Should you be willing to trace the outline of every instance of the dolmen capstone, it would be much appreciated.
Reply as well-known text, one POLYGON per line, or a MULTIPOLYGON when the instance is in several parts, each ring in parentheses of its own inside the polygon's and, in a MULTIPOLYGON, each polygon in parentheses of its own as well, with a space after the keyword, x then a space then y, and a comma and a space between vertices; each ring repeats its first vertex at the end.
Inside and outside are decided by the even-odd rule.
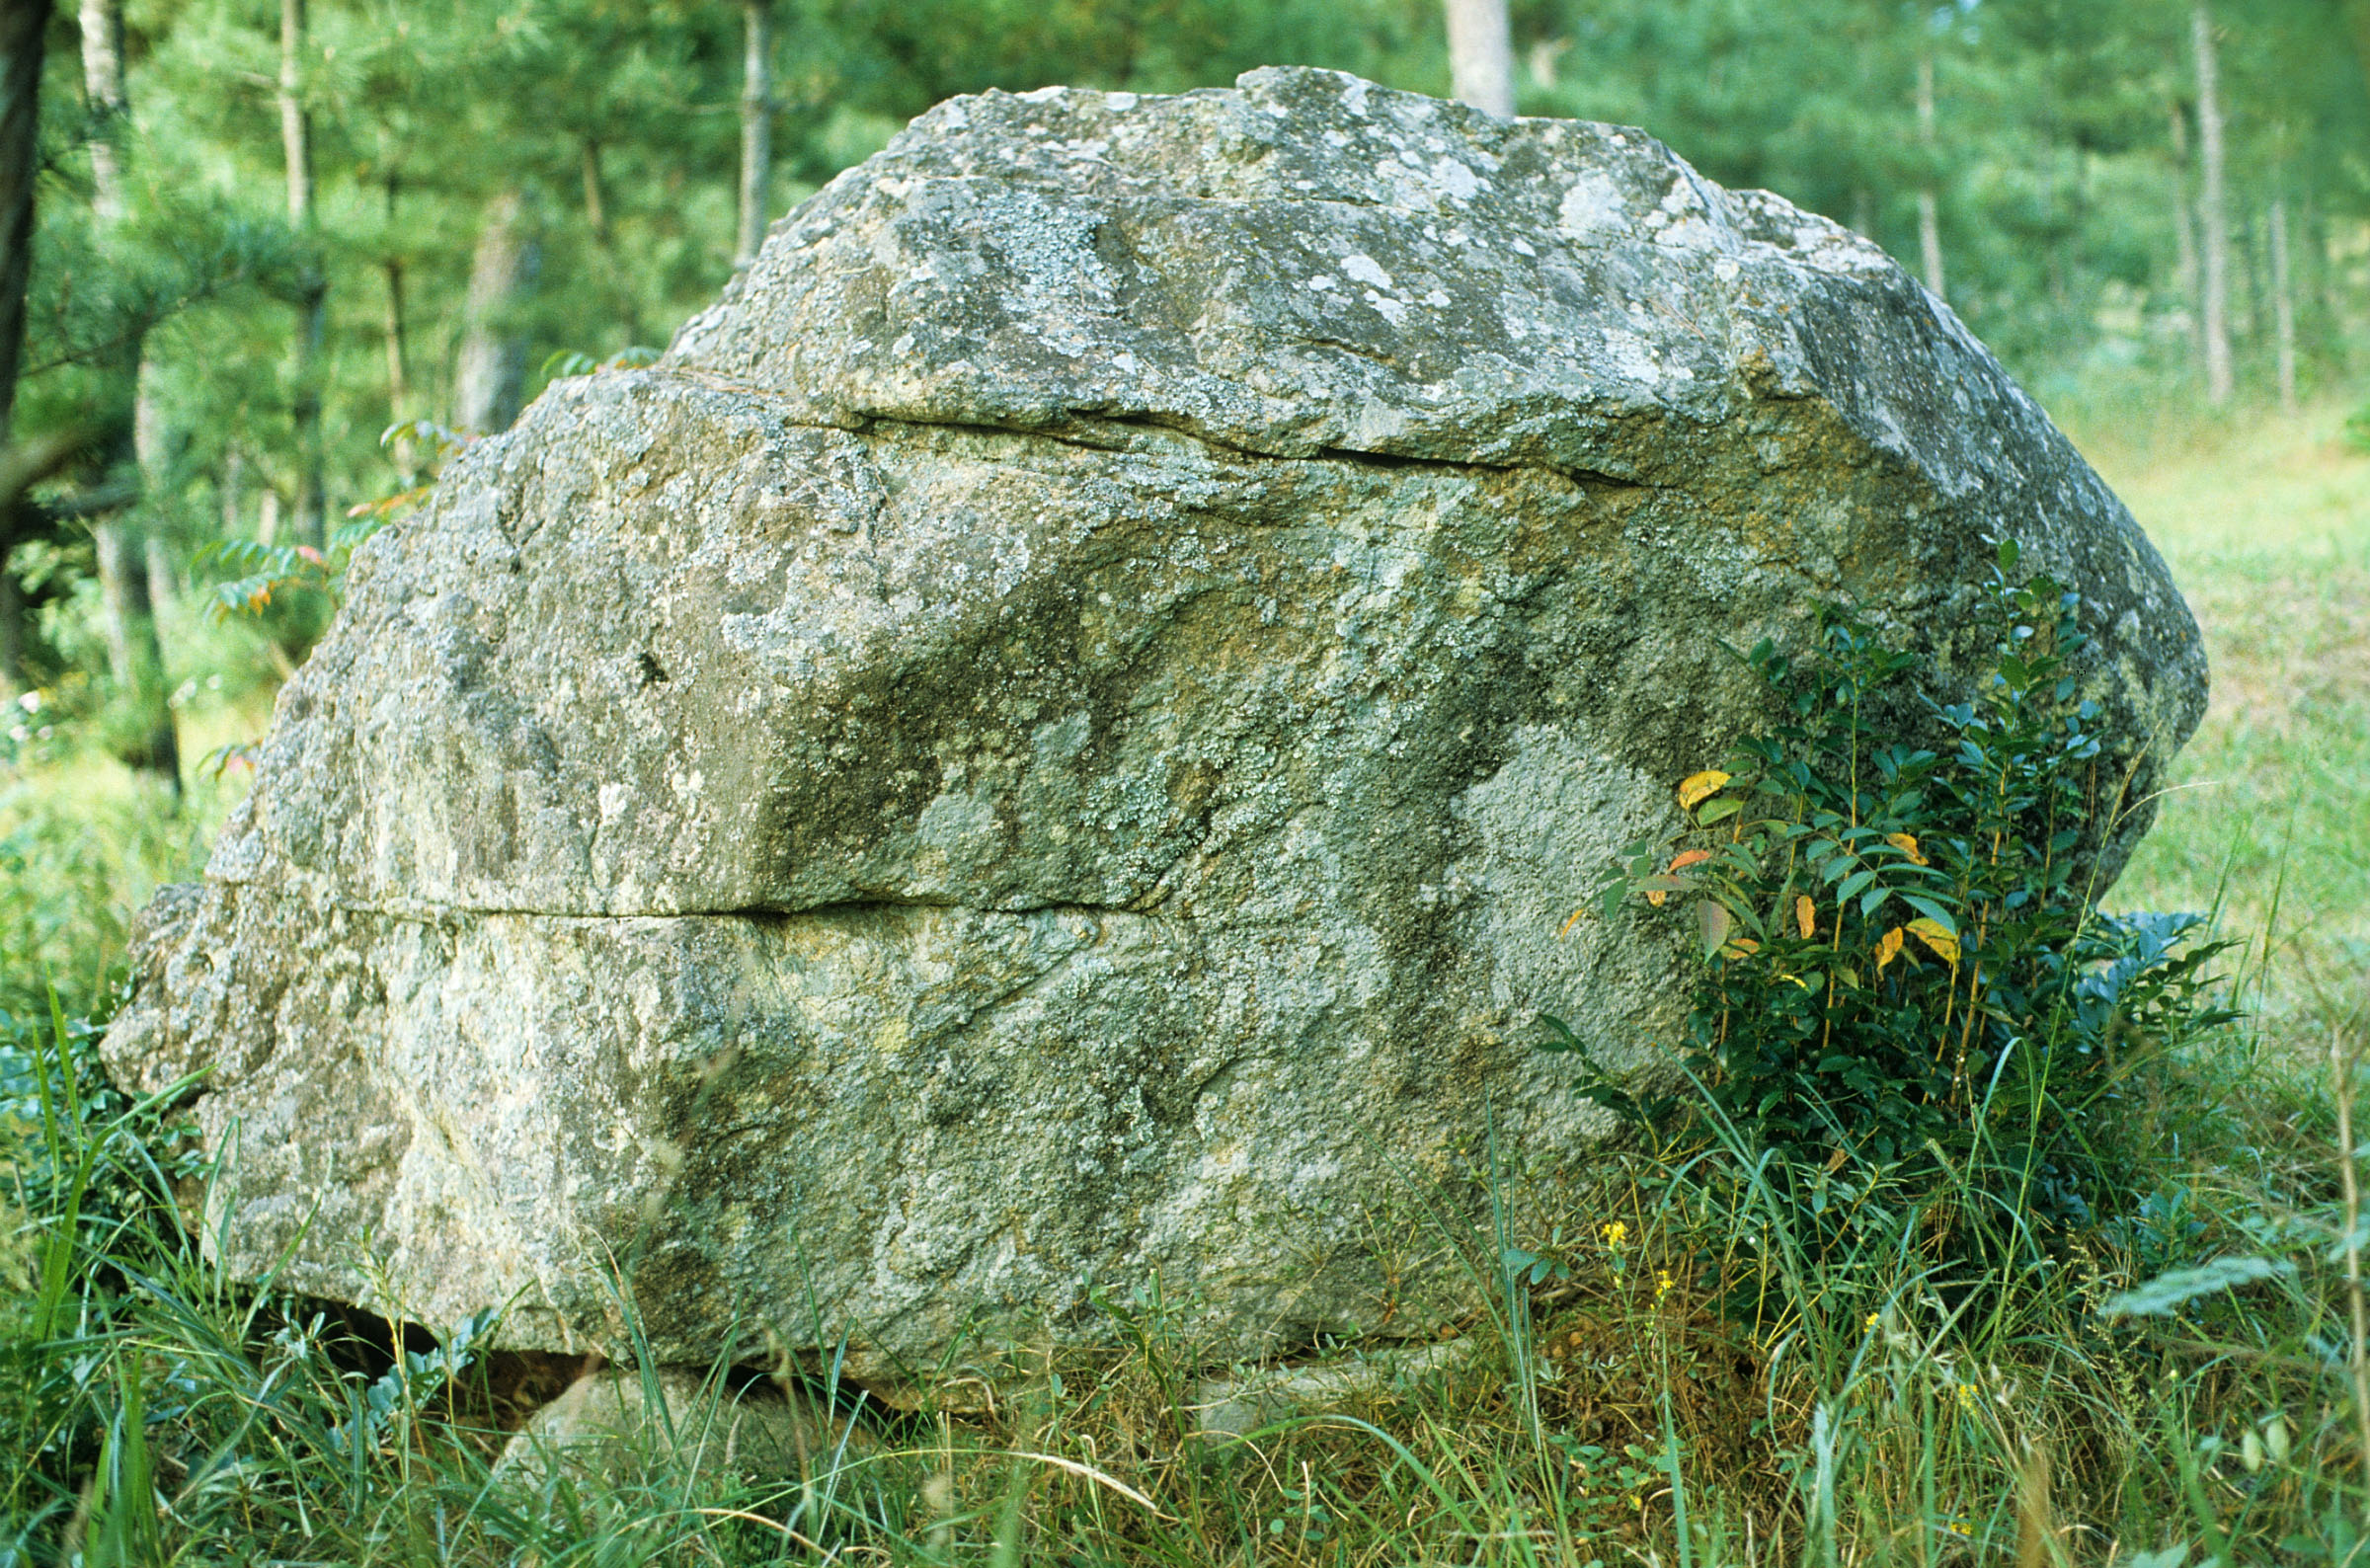
MULTIPOLYGON (((210 1231, 231 1271, 434 1325, 497 1304, 512 1347, 625 1354, 630 1313, 662 1362, 698 1364, 763 1338, 906 1388, 1006 1346, 1081 1346, 1151 1310, 1216 1362, 1285 1353, 1331 1335, 1431 1335, 1471 1304, 1472 1276, 1448 1256, 1489 1209, 1474 1171, 1583 1169, 1604 1127, 1537 1038, 1540 1011, 1571 1022, 1607 1067, 1648 1070, 1674 1053, 1689 973, 1674 920, 1565 922, 1626 840, 1676 823, 1673 786, 1764 717, 1761 692, 1726 647, 1805 643, 1814 604, 1851 598, 1950 674, 1984 652, 1975 617, 1998 537, 2089 598, 2080 677, 2127 799, 2141 800, 2204 708, 2200 638, 2158 554, 2104 485, 1956 318, 1868 241, 1766 193, 1721 190, 1638 129, 1492 116, 1316 69, 1271 69, 1179 97, 1060 89, 950 100, 776 224, 760 258, 650 366, 571 377, 445 468, 432 504, 359 551, 337 624, 282 692, 253 786, 198 883, 159 895, 136 951, 137 991, 105 1042, 112 1071, 150 1090, 202 1068, 194 1118, 218 1154, 210 1231)), ((2147 823, 2140 809, 2106 833, 2111 866, 2147 823)))

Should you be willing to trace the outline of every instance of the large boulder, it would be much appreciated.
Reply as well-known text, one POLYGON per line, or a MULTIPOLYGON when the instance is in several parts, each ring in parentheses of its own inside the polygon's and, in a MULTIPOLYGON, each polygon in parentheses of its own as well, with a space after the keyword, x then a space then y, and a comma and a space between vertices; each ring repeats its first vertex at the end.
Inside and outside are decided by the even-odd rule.
MULTIPOLYGON (((1573 1021, 1610 1065, 1667 1060, 1683 999, 1676 938, 1651 922, 1560 925, 1624 841, 1675 821, 1671 787, 1759 718, 1759 691, 1722 646, 1799 640, 1814 602, 1848 596, 1957 668, 1997 535, 2090 596, 2082 681, 2137 800, 2203 709, 2201 646, 2160 558, 2113 496, 1952 315, 1867 241, 1767 194, 1721 191, 1641 131, 1488 115, 1316 70, 1268 70, 1179 98, 1066 90, 949 101, 777 225, 761 257, 654 367, 568 379, 445 470, 434 504, 360 552, 339 623, 283 693, 253 790, 198 886, 159 897, 108 1060, 142 1088, 206 1068, 197 1121, 228 1161, 212 1228, 235 1271, 433 1322, 506 1301, 511 1345, 626 1354, 629 1304, 662 1360, 700 1363, 759 1328, 886 1381, 988 1346, 1089 1339, 1150 1291, 1216 1361, 1290 1349, 1330 1333, 1434 1333, 1467 1288, 1433 1243, 1488 1201, 1457 1183, 1475 1166, 1584 1162, 1595 1125, 1534 1037, 1540 1010, 1573 1021)), ((2103 845, 2112 866, 2146 822, 2139 810, 2103 845)))

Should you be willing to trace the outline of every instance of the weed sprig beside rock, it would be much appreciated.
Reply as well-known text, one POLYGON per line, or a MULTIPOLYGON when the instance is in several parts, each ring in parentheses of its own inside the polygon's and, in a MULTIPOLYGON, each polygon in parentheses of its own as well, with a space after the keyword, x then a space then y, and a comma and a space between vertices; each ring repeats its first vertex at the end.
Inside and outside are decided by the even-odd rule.
MULTIPOLYGON (((2081 596, 2045 575, 2017 581, 2018 549, 2001 542, 1989 594, 1990 659, 1970 700, 1939 701, 1919 680, 1926 662, 1842 605, 1822 608, 1814 646, 1792 659, 1765 640, 1744 657, 1784 717, 1678 787, 1684 826, 1632 844, 1598 899, 1608 920, 1634 905, 1684 908, 1704 961, 1688 1026, 1692 1092, 1638 1098, 1595 1073, 1584 1090, 1622 1111, 1660 1122, 1688 1109, 1783 1186, 1817 1260, 1898 1233, 1903 1206, 1920 1212, 1924 1250, 1951 1266, 2010 1267, 2050 1253, 2055 1232, 2089 1222, 2129 1189, 2130 1163, 2113 1116, 2132 1080, 2162 1053, 2237 1016, 2219 1004, 2209 965, 2229 944, 2191 941, 2201 916, 2102 914, 2099 845, 2129 809, 2128 778, 2109 777, 2068 660, 2086 645, 2081 596)), ((1573 1032, 1549 1019, 1550 1045, 1576 1048, 1573 1032)))

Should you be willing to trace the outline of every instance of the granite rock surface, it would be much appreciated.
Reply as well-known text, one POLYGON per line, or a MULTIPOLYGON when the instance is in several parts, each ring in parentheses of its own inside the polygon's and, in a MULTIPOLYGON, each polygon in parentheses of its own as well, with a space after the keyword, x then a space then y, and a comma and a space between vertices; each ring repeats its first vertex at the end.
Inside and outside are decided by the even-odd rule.
MULTIPOLYGON (((625 1355, 628 1301, 663 1360, 701 1364, 759 1327, 889 1387, 1001 1343, 1092 1340, 1152 1287, 1216 1360, 1276 1354, 1336 1334, 1428 1334, 1471 1305, 1438 1249, 1488 1142, 1534 1168, 1584 1162, 1599 1128, 1534 1039, 1540 1010, 1574 1023, 1610 1067, 1666 1061, 1683 1006, 1678 935, 1650 920, 1560 926, 1625 840, 1674 822, 1672 787, 1762 717, 1756 688, 1722 647, 1801 640, 1816 601, 1850 596, 1950 672, 1981 651, 1971 618, 1999 536, 2089 597, 2083 688, 2136 800, 2203 713, 2199 636, 2158 554, 2104 485, 1958 321, 1869 242, 1765 193, 1722 191, 1639 130, 1489 115, 1297 68, 1173 98, 1069 90, 950 100, 777 224, 761 256, 654 366, 568 379, 445 469, 433 504, 362 550, 338 624, 283 692, 256 782, 198 884, 160 895, 138 951, 139 991, 106 1043, 113 1070, 144 1088, 204 1068, 198 1122, 232 1158, 212 1200, 235 1270, 434 1323, 504 1301, 513 1346, 625 1355)), ((2111 870, 2146 824, 2140 810, 2103 846, 2111 870)))

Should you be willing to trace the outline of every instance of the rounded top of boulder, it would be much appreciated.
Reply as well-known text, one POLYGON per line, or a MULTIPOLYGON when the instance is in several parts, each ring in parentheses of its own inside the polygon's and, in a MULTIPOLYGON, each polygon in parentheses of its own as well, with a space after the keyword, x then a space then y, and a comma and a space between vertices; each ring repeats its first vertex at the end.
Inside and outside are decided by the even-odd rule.
POLYGON ((791 397, 816 422, 854 426, 875 418, 1053 430, 1100 421, 1147 422, 1254 452, 1299 458, 1336 452, 1496 465, 1531 464, 1632 481, 1677 478, 1700 458, 1699 433, 1754 397, 1825 397, 1873 450, 1919 467, 1946 496, 1985 486, 2003 448, 1996 427, 2046 424, 1957 321, 1866 239, 1767 193, 1723 191, 1642 130, 1566 119, 1510 119, 1322 69, 1270 67, 1245 74, 1234 88, 1164 97, 1063 88, 948 100, 782 221, 752 268, 680 333, 670 358, 791 397))

